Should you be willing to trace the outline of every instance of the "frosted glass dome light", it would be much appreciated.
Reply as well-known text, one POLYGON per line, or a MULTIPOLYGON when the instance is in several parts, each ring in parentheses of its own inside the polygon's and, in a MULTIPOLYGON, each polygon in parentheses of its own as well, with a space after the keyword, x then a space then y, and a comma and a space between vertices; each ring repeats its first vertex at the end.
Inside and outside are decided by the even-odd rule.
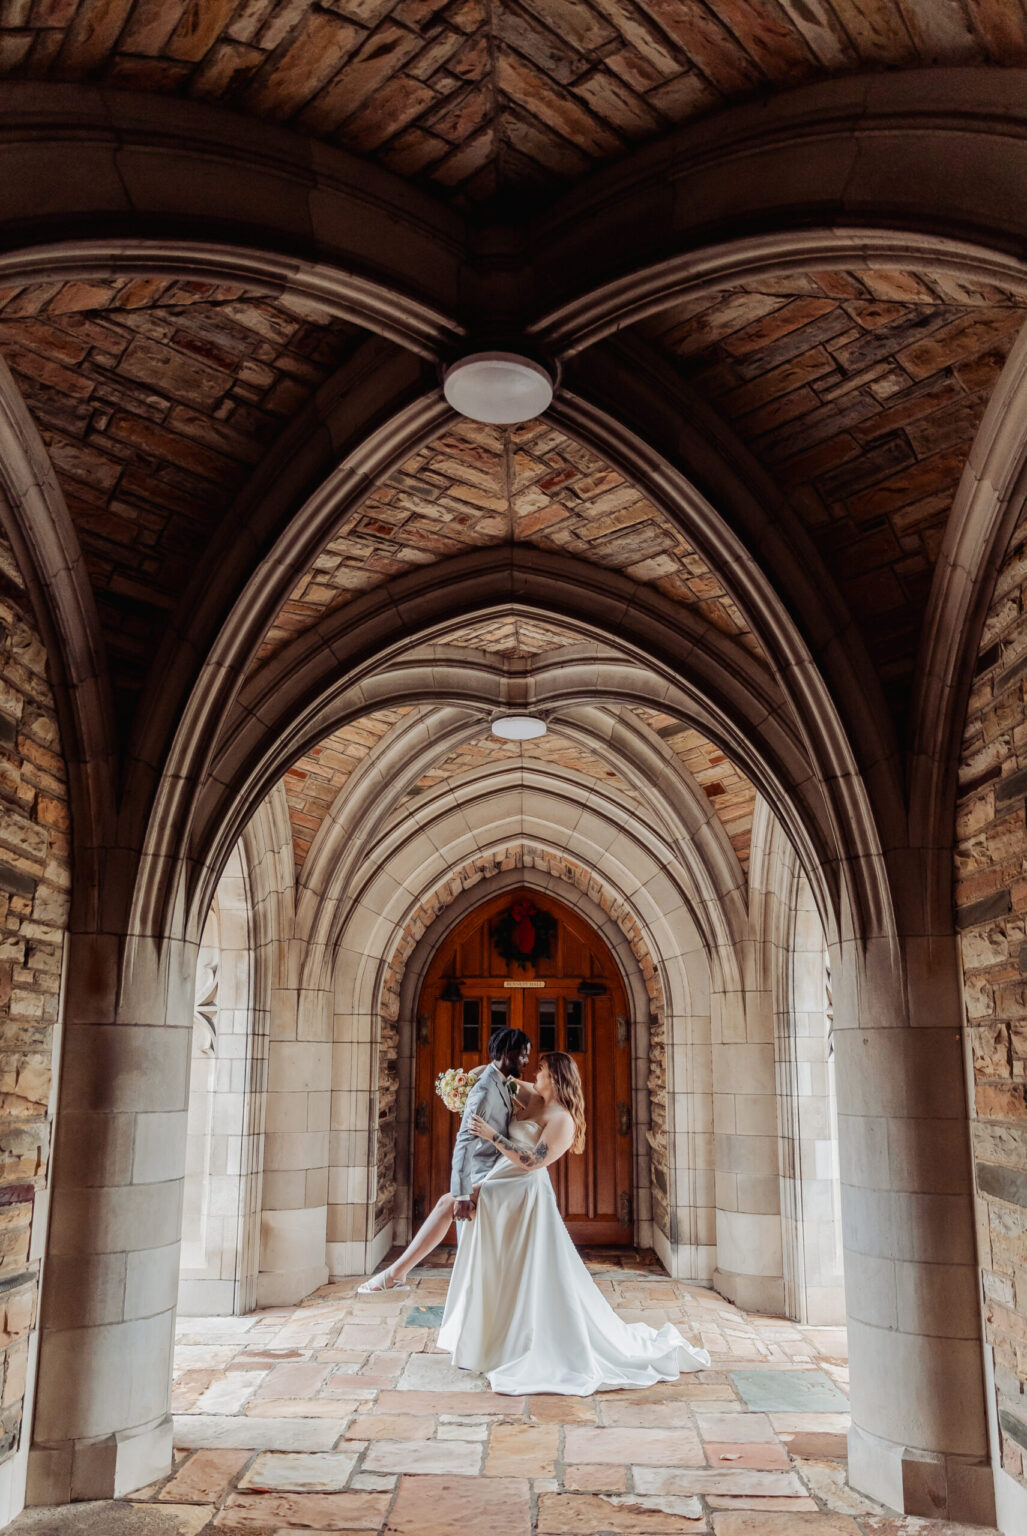
POLYGON ((537 738, 546 734, 547 730, 546 722, 536 716, 524 715, 513 715, 497 718, 492 722, 491 729, 493 735, 506 740, 525 740, 537 738))
POLYGON ((444 394, 449 404, 462 415, 470 419, 491 424, 512 425, 533 419, 547 409, 553 399, 553 382, 548 372, 539 364, 517 354, 502 352, 480 352, 460 359, 447 370, 444 380, 444 394))

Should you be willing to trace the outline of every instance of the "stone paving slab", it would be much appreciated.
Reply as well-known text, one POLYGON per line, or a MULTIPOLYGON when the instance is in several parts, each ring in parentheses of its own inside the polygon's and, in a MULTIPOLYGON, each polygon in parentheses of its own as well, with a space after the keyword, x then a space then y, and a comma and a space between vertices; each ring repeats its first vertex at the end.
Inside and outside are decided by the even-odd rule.
POLYGON ((436 1329, 440 1327, 443 1320, 444 1305, 416 1306, 409 1311, 405 1320, 407 1326, 425 1326, 436 1329))
POLYGON ((456 1370, 435 1345, 449 1278, 448 1260, 413 1271, 410 1291, 400 1298, 356 1296, 356 1280, 327 1285, 297 1308, 271 1308, 242 1319, 181 1319, 175 1369, 175 1471, 129 1500, 28 1512, 10 1527, 15 1536, 404 1536, 831 1536, 989 1536, 985 1530, 890 1516, 845 1482, 848 1415, 844 1337, 835 1329, 808 1329, 787 1320, 743 1314, 712 1291, 668 1280, 651 1257, 585 1255, 621 1316, 669 1316, 712 1355, 711 1368, 673 1383, 579 1398, 512 1398, 492 1393, 483 1377, 456 1370))
POLYGON ((738 1370, 731 1372, 731 1378, 748 1408, 754 1411, 836 1412, 847 1410, 846 1398, 822 1371, 738 1370))
POLYGON ((257 1491, 282 1490, 305 1492, 336 1492, 344 1490, 356 1467, 358 1455, 355 1449, 350 1454, 330 1453, 286 1453, 272 1452, 259 1454, 237 1485, 242 1489, 257 1491))
POLYGON ((26 1511, 6 1528, 10 1536, 197 1536, 208 1524, 211 1512, 202 1506, 142 1505, 116 1501, 97 1501, 64 1506, 57 1509, 37 1509, 26 1511))
POLYGON ((175 1444, 189 1448, 245 1448, 253 1450, 306 1451, 318 1452, 331 1450, 343 1433, 345 1420, 269 1419, 207 1415, 198 1416, 182 1415, 174 1418, 175 1444))

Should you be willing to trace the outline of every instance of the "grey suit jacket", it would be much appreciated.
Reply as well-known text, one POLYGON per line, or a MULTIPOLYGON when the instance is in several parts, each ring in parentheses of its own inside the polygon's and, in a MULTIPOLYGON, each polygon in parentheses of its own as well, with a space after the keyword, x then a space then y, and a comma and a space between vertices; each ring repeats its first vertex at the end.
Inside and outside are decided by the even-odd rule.
POLYGON ((495 1063, 490 1063, 481 1074, 470 1091, 453 1152, 450 1192, 457 1199, 468 1199, 474 1186, 482 1181, 502 1154, 489 1142, 473 1135, 470 1129, 471 1120, 476 1113, 501 1134, 506 1135, 513 1106, 512 1097, 503 1075, 495 1063))

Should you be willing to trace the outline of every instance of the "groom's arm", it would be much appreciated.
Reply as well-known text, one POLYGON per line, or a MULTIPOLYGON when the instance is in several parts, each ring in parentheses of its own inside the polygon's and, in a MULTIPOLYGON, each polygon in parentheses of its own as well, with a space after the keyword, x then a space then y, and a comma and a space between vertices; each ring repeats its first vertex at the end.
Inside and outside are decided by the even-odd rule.
POLYGON ((487 1092, 487 1081, 478 1080, 470 1090, 454 1148, 452 1163, 450 1194, 458 1200, 469 1200, 473 1187, 473 1180, 471 1172, 471 1155, 477 1140, 470 1129, 473 1117, 482 1112, 487 1092))

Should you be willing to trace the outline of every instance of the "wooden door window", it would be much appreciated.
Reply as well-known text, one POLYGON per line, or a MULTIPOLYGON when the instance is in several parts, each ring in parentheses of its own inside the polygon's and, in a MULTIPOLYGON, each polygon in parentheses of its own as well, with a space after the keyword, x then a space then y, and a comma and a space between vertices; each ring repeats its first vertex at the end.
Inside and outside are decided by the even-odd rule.
POLYGON ((465 1054, 470 1053, 476 1056, 482 1052, 481 1025, 481 1003, 479 999, 465 999, 462 1004, 462 1050, 465 1054))
POLYGON ((539 1000, 538 1011, 538 1053, 553 1052, 559 1049, 558 1042, 558 1024, 557 1019, 558 999, 544 998, 539 1000))
POLYGON ((580 1055, 586 1053, 584 1004, 581 999, 569 998, 564 1002, 565 1014, 565 1039, 564 1050, 570 1055, 580 1055))

